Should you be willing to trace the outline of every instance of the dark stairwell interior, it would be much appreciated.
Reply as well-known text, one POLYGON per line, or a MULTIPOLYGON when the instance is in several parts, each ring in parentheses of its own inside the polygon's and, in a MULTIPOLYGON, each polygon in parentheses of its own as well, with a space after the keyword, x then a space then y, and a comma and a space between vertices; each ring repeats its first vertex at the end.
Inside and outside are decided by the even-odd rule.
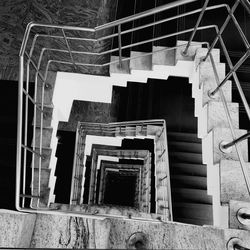
POLYGON ((113 86, 113 100, 119 100, 115 105, 115 111, 119 121, 126 121, 150 119, 166 119, 169 154, 172 196, 173 202, 173 213, 175 221, 183 222, 202 225, 213 223, 212 212, 212 199, 207 193, 206 165, 202 165, 201 140, 197 138, 197 118, 194 117, 194 101, 191 96, 191 84, 189 84, 187 78, 173 77, 169 77, 168 80, 148 79, 147 83, 128 82, 127 88, 113 86))

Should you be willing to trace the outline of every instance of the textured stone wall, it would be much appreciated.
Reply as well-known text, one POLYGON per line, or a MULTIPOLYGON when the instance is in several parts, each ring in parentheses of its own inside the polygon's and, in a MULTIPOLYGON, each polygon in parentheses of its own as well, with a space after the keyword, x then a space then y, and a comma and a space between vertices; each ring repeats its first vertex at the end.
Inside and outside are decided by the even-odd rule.
POLYGON ((250 232, 242 230, 217 228, 210 226, 199 226, 170 222, 163 223, 159 222, 156 223, 150 222, 115 219, 107 219, 101 220, 62 215, 28 214, 4 210, 0 210, 0 248, 5 248, 9 247, 16 248, 58 248, 81 249, 135 249, 135 243, 139 241, 144 249, 200 249, 217 250, 227 249, 227 242, 232 238, 236 237, 240 238, 244 247, 250 248, 250 232))
POLYGON ((240 237, 246 247, 250 247, 250 232, 246 231, 229 229, 222 229, 209 226, 198 226, 171 222, 165 223, 157 223, 138 221, 114 219, 96 220, 65 216, 38 215, 31 244, 31 247, 38 248, 80 248, 82 249, 87 248, 94 249, 98 248, 103 249, 135 249, 133 244, 137 240, 143 240, 144 248, 147 249, 206 249, 217 250, 227 249, 226 245, 229 239, 233 237, 240 237), (137 238, 132 235, 139 235, 137 238), (142 238, 139 237, 142 233, 142 238))
MULTIPOLYGON (((32 21, 50 24, 60 24, 84 27, 94 27, 114 19, 114 14, 116 6, 116 0, 31 0, 4 0, 0 2, 0 79, 11 80, 17 80, 18 56, 25 29, 28 23, 32 21)), ((107 43, 103 43, 96 45, 99 51, 102 47, 108 46, 107 43)), ((64 56, 59 54, 59 58, 64 56)), ((90 46, 92 51, 93 47, 94 46, 90 46)), ((62 45, 59 42, 58 45, 62 45)))
POLYGON ((35 223, 36 219, 36 215, 32 214, 21 213, 13 211, 0 209, 0 248, 9 247, 16 248, 14 247, 24 248, 28 248, 30 245, 31 240, 35 223))

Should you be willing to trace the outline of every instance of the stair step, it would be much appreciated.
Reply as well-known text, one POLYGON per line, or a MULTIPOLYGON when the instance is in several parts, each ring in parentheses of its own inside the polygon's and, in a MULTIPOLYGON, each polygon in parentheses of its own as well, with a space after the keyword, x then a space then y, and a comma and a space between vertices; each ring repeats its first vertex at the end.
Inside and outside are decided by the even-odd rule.
POLYGON ((207 220, 203 219, 205 220, 198 219, 200 220, 195 219, 187 218, 176 217, 174 220, 174 221, 183 223, 188 224, 199 225, 203 226, 201 225, 212 225, 210 220, 207 220))
POLYGON ((202 164, 181 163, 180 163, 172 163, 170 164, 171 174, 176 175, 182 175, 197 176, 206 177, 207 175, 207 166, 202 164))
MULTIPOLYGON (((51 171, 51 169, 41 169, 40 178, 40 187, 41 189, 48 188, 50 175, 51 171)), ((39 170, 38 168, 34 168, 34 187, 35 189, 38 188, 39 176, 39 170)))
POLYGON ((153 65, 167 65, 174 66, 175 64, 175 49, 167 50, 167 47, 159 46, 153 46, 153 53, 154 51, 153 58, 153 65), (160 52, 157 52, 158 51, 160 52))
POLYGON ((183 152, 198 153, 202 153, 202 145, 200 143, 192 142, 187 142, 173 141, 169 141, 168 144, 169 151, 179 151, 183 152))
MULTIPOLYGON (((52 103, 53 95, 55 84, 55 83, 57 72, 48 71, 47 76, 46 82, 44 90, 44 99, 43 97, 44 104, 51 105, 52 103)), ((42 103, 42 88, 43 84, 42 80, 38 77, 38 81, 37 96, 37 103, 42 103)), ((44 72, 43 73, 44 75, 44 72)))
POLYGON ((201 164, 202 162, 202 154, 195 153, 179 152, 171 152, 170 150, 169 155, 170 162, 181 162, 190 163, 201 164))
MULTIPOLYGON (((49 148, 51 144, 52 135, 53 129, 52 127, 45 127, 47 128, 43 128, 42 141, 42 147, 49 148)), ((37 148, 40 145, 41 129, 40 127, 36 127, 36 136, 35 141, 37 148)), ((33 147, 33 142, 32 145, 33 147)))
POLYGON ((208 195, 206 190, 197 189, 185 188, 172 188, 172 196, 173 202, 184 202, 208 204, 212 204, 212 197, 208 195))
MULTIPOLYGON (((44 105, 43 120, 43 126, 45 127, 49 127, 51 126, 52 118, 53 109, 53 105, 44 105)), ((36 125, 39 126, 40 126, 41 120, 41 113, 39 109, 36 114, 36 125)), ((34 122, 33 120, 33 124, 34 126, 34 122)))
MULTIPOLYGON (((128 60, 122 61, 122 67, 120 67, 119 58, 119 56, 111 56, 111 62, 115 62, 111 64, 110 65, 110 74, 118 73, 121 74, 130 74, 130 70, 129 65, 130 61, 128 60)), ((125 59, 125 57, 122 57, 122 59, 125 59)))
POLYGON ((213 210, 212 205, 208 204, 187 203, 182 202, 178 202, 173 204, 173 209, 174 217, 181 218, 192 219, 199 220, 204 221, 202 220, 210 221, 210 224, 212 224, 213 220, 213 210))
MULTIPOLYGON (((44 188, 40 190, 40 197, 41 195, 40 202, 40 207, 46 207, 50 204, 48 204, 49 200, 50 188, 44 188)), ((37 198, 33 198, 32 201, 32 205, 35 206, 37 205, 37 200, 38 200, 37 198)), ((33 193, 34 196, 38 195, 38 189, 34 188, 33 193)))
POLYGON ((168 141, 173 141, 190 142, 201 143, 201 139, 198 138, 196 133, 189 133, 173 132, 169 132, 167 133, 168 141))
POLYGON ((182 187, 193 188, 202 189, 206 190, 207 188, 207 177, 196 176, 178 175, 171 175, 171 185, 174 187, 182 187))
POLYGON ((147 53, 136 51, 131 51, 131 57, 134 57, 134 59, 131 59, 130 62, 130 69, 135 70, 152 70, 152 55, 147 55, 147 53))

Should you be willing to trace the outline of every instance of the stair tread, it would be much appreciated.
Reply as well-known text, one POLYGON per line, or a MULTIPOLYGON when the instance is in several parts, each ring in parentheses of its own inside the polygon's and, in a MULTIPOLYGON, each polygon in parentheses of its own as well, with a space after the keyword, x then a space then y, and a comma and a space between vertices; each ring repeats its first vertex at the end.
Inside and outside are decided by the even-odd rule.
POLYGON ((207 166, 203 164, 199 164, 185 163, 177 162, 179 163, 170 163, 170 167, 171 173, 176 175, 178 173, 185 174, 185 175, 187 174, 191 176, 201 176, 206 177, 207 175, 207 166))
POLYGON ((206 190, 207 188, 207 177, 196 176, 188 175, 171 175, 170 179, 171 177, 172 186, 175 187, 179 186, 183 187, 185 187, 183 186, 192 188, 193 187, 206 190))
POLYGON ((167 132, 167 136, 169 141, 175 141, 190 142, 194 142, 201 143, 201 139, 198 138, 196 133, 191 133, 175 132, 167 132))
POLYGON ((188 188, 174 188, 173 186, 172 191, 172 197, 174 202, 181 202, 179 201, 188 202, 186 201, 193 203, 212 204, 212 197, 208 195, 207 194, 207 190, 202 189, 188 188))
POLYGON ((199 164, 201 163, 202 165, 202 154, 200 153, 183 152, 179 152, 169 151, 169 155, 170 163, 173 162, 183 162, 199 164))
POLYGON ((188 218, 184 218, 176 217, 173 221, 179 222, 187 224, 200 225, 210 225, 214 224, 209 220, 205 220, 204 218, 204 220, 188 218))
POLYGON ((175 202, 174 204, 173 202, 173 207, 177 207, 190 208, 195 209, 204 207, 202 208, 212 208, 213 205, 211 204, 207 204, 195 203, 179 202, 175 202))
POLYGON ((191 153, 202 153, 202 147, 201 143, 195 142, 188 142, 172 141, 168 141, 168 145, 169 151, 179 151, 191 153))

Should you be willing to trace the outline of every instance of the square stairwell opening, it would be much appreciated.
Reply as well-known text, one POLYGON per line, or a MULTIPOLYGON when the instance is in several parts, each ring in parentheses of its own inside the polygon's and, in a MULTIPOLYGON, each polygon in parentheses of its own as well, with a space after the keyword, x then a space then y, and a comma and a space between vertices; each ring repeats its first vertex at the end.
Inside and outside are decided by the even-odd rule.
POLYGON ((128 206, 133 207, 137 206, 138 202, 136 201, 138 198, 136 194, 136 188, 137 176, 132 173, 125 173, 114 171, 110 171, 107 175, 105 179, 104 200, 104 204, 123 206, 128 206))

